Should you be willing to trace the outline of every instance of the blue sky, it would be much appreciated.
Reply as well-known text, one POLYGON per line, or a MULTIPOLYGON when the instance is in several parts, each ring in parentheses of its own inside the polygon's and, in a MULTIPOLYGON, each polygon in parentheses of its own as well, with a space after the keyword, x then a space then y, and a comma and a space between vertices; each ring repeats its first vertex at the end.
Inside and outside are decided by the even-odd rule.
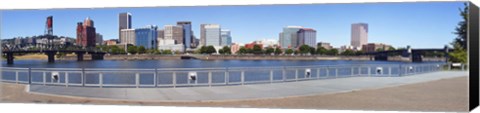
POLYGON ((122 12, 130 12, 132 15, 132 27, 136 28, 143 27, 147 25, 157 25, 161 27, 168 24, 175 25, 177 21, 192 21, 192 28, 196 37, 200 39, 200 24, 207 23, 220 24, 222 28, 232 30, 231 34, 234 42, 246 43, 256 40, 268 38, 278 40, 278 33, 282 31, 282 28, 291 25, 317 29, 317 41, 329 42, 335 47, 350 44, 350 32, 352 23, 364 22, 369 24, 369 37, 368 42, 378 42, 390 44, 396 47, 403 47, 410 44, 413 48, 440 48, 449 43, 455 38, 454 29, 457 24, 461 19, 459 15, 459 8, 463 8, 463 2, 423 2, 419 3, 391 3, 357 4, 322 4, 300 5, 267 5, 245 6, 209 6, 187 7, 160 7, 138 8, 115 8, 93 9, 58 9, 36 10, 5 10, 1 11, 1 38, 6 39, 18 36, 31 36, 43 34, 45 26, 46 17, 50 15, 54 16, 54 35, 75 37, 76 23, 82 21, 89 16, 95 23, 96 31, 104 36, 104 39, 118 39, 118 14, 122 12))

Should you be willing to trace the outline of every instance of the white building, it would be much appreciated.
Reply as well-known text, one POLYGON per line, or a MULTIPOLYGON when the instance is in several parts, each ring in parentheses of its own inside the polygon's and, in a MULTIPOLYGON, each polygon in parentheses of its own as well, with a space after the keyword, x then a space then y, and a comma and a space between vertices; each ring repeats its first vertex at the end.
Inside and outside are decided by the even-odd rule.
POLYGON ((136 40, 135 29, 123 29, 121 30, 121 34, 120 41, 121 39, 121 44, 129 44, 136 45, 136 40))
POLYGON ((351 25, 351 44, 349 45, 360 48, 363 47, 361 46, 368 43, 368 24, 364 23, 355 23, 351 25))
POLYGON ((182 44, 175 44, 175 40, 173 39, 162 39, 158 38, 157 41, 158 39, 158 47, 157 45, 158 50, 169 50, 173 51, 184 52, 185 48, 184 50, 184 45, 182 44))
POLYGON ((220 34, 221 30, 220 25, 216 24, 204 24, 203 26, 204 32, 203 30, 205 37, 205 46, 211 46, 209 45, 216 46, 221 46, 221 36, 220 34))

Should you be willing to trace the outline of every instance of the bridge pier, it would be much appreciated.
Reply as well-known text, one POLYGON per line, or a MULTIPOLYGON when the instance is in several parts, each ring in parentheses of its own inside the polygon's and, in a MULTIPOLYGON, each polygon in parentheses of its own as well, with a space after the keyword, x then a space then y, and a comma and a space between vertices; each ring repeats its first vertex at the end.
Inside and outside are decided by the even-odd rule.
POLYGON ((75 53, 77 56, 77 61, 83 61, 84 59, 84 54, 86 53, 81 52, 77 52, 75 53))
POLYGON ((56 52, 45 52, 45 53, 48 57, 48 62, 50 63, 54 63, 55 61, 55 56, 56 52))
POLYGON ((14 58, 13 53, 6 53, 7 60, 7 64, 13 64, 14 60, 14 58))

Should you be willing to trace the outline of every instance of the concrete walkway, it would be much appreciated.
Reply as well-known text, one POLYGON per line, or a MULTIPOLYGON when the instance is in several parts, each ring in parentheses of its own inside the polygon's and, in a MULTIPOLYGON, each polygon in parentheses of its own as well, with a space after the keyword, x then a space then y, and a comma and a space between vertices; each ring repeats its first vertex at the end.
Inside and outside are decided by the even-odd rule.
POLYGON ((381 88, 402 85, 424 82, 457 77, 468 76, 468 71, 443 71, 400 77, 356 77, 332 79, 314 80, 297 82, 293 82, 266 84, 259 84, 231 86, 199 87, 166 88, 103 88, 81 87, 48 86, 36 85, 32 85, 27 88, 27 92, 38 94, 62 96, 86 98, 125 100, 145 101, 164 102, 181 102, 204 101, 219 101, 242 100, 254 99, 277 98, 312 95, 346 92, 357 90, 381 88))

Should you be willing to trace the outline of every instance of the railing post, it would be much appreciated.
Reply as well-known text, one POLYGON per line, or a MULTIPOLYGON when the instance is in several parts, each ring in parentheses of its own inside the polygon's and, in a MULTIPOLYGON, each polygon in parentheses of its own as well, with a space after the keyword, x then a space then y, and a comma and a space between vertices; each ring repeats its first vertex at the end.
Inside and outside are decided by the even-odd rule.
POLYGON ((210 88, 212 84, 212 72, 210 70, 208 73, 208 82, 210 88))
POLYGON ((362 67, 358 66, 358 72, 357 76, 361 76, 362 74, 362 67))
MULTIPOLYGON (((82 87, 85 87, 86 79, 85 68, 82 68, 82 72, 81 77, 82 81, 81 79, 82 85, 82 87)), ((45 74, 45 73, 44 72, 44 74, 45 74)))
POLYGON ((273 70, 271 68, 270 73, 270 77, 269 75, 270 83, 273 83, 273 70))
POLYGON ((228 85, 229 79, 229 74, 228 67, 226 67, 225 76, 224 78, 226 79, 224 80, 226 85, 228 85))
POLYGON ((46 83, 46 73, 47 72, 43 71, 43 84, 45 87, 46 83))
POLYGON ((298 69, 295 69, 295 81, 298 81, 298 69))
POLYGON ((318 76, 316 76, 318 80, 320 77, 320 68, 317 68, 317 74, 316 75, 318 76))
POLYGON ((19 82, 19 78, 18 71, 15 71, 15 83, 18 84, 19 82))
POLYGON ((352 65, 351 70, 351 76, 354 76, 354 67, 352 65))
POLYGON ((369 65, 368 70, 368 76, 371 77, 371 67, 369 65))
POLYGON ((155 68, 154 77, 154 87, 158 87, 158 73, 157 68, 155 68))
POLYGON ((32 84, 32 77, 31 72, 31 68, 28 68, 28 84, 32 84))
POLYGON ((242 70, 241 73, 241 85, 244 85, 244 70, 242 70))
POLYGON ((338 78, 338 67, 336 67, 335 70, 335 78, 338 78))
POLYGON ((393 67, 389 66, 389 75, 391 78, 392 75, 392 71, 391 73, 392 69, 391 68, 393 67))
POLYGON ((176 88, 176 72, 173 72, 172 75, 172 83, 174 88, 176 88))
POLYGON ((100 88, 103 88, 103 73, 99 73, 99 84, 100 88))
POLYGON ((326 67, 326 78, 329 78, 330 74, 329 71, 329 67, 326 67))
POLYGON ((68 79, 69 79, 68 75, 69 76, 67 71, 66 73, 65 71, 65 86, 68 87, 69 87, 68 83, 69 83, 68 79))
POLYGON ((140 82, 140 77, 139 73, 135 73, 135 84, 136 88, 139 88, 140 82))
POLYGON ((285 83, 286 79, 286 67, 283 67, 282 70, 282 79, 285 83))

